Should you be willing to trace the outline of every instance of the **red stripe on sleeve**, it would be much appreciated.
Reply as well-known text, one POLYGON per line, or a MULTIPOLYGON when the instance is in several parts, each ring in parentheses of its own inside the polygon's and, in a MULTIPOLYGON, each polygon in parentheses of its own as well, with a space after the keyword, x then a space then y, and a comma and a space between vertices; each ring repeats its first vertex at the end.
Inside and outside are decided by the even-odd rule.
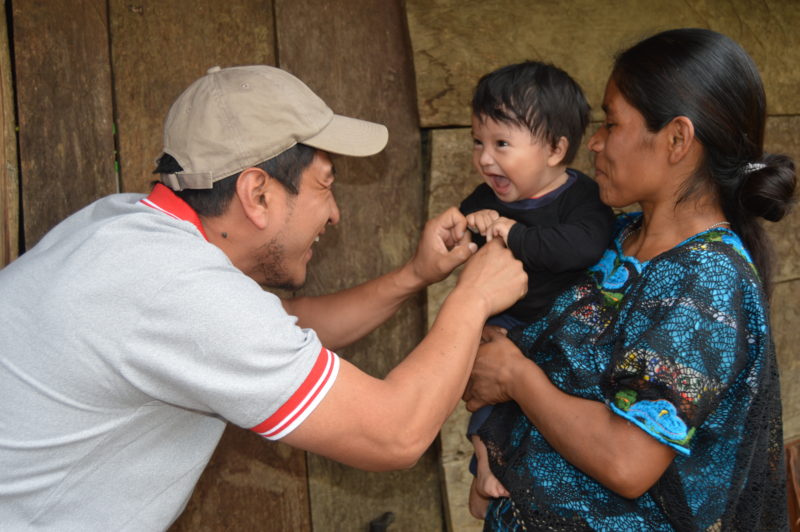
POLYGON ((322 346, 315 363, 305 380, 295 392, 276 412, 264 421, 250 430, 259 433, 263 436, 268 437, 277 432, 290 423, 305 411, 313 402, 314 397, 323 389, 325 381, 330 378, 332 370, 334 354, 322 346))

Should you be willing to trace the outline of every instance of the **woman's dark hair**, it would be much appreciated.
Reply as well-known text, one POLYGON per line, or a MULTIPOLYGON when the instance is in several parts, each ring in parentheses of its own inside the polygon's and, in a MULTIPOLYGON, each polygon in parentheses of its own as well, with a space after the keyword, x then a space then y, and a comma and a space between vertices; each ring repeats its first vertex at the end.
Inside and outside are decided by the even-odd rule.
MULTIPOLYGON (((315 148, 302 144, 297 145, 264 162, 253 166, 262 169, 284 186, 287 191, 295 196, 298 192, 301 174, 311 163, 316 152, 315 148)), ((220 216, 225 212, 235 191, 237 180, 240 172, 216 181, 211 189, 186 189, 174 192, 200 215, 209 217, 220 216)), ((164 153, 158 160, 154 174, 167 174, 183 171, 182 167, 171 155, 164 153)))
POLYGON ((530 130, 534 137, 543 139, 555 148, 562 135, 567 139, 569 145, 561 164, 570 164, 581 144, 582 137, 588 124, 590 108, 580 86, 564 71, 550 64, 532 61, 528 61, 502 67, 481 77, 474 92, 472 103, 472 113, 479 118, 488 117, 498 122, 512 123, 530 130))
POLYGON ((704 29, 677 29, 660 33, 644 40, 618 55, 611 77, 626 100, 642 114, 649 130, 656 133, 676 117, 685 116, 693 122, 696 137, 704 148, 703 162, 685 186, 679 201, 689 200, 697 191, 710 188, 718 197, 725 215, 751 254, 768 295, 771 289, 773 253, 765 232, 756 218, 778 221, 786 215, 793 203, 796 184, 795 165, 789 157, 764 153, 763 146, 766 118, 766 98, 761 79, 753 60, 735 41, 719 33, 704 29))

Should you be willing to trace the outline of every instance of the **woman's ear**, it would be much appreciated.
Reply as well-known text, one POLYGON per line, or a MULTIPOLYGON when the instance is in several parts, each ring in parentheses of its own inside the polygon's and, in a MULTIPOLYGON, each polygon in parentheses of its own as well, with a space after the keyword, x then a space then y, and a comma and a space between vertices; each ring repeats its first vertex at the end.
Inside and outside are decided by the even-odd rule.
POLYGON ((677 116, 666 126, 668 135, 669 162, 675 164, 681 162, 686 156, 692 152, 695 145, 695 135, 693 123, 687 116, 677 116))
POLYGON ((264 229, 267 225, 268 219, 268 210, 273 198, 271 197, 274 187, 271 188, 272 180, 268 174, 262 169, 251 167, 242 171, 237 180, 236 185, 236 193, 245 215, 254 225, 260 229, 264 229))
POLYGON ((569 142, 565 136, 561 136, 555 144, 550 146, 550 154, 547 161, 548 166, 553 167, 561 165, 564 158, 569 147, 569 142))

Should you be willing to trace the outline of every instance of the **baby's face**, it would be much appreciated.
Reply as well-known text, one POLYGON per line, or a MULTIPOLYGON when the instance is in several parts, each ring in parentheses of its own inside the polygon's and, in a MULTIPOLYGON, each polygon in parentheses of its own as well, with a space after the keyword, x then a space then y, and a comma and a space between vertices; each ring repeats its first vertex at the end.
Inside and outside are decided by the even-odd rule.
POLYGON ((554 151, 546 142, 533 136, 528 128, 510 123, 498 122, 486 116, 472 116, 473 154, 472 160, 474 166, 501 201, 511 202, 538 196, 550 191, 563 183, 564 169, 560 164, 561 157, 554 157, 554 151))

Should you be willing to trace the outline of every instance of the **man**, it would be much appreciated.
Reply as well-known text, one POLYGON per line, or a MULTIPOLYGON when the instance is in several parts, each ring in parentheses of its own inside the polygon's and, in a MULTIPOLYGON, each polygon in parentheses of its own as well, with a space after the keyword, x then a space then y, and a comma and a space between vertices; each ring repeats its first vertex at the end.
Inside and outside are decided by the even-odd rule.
POLYGON ((340 216, 333 194, 334 170, 328 153, 365 157, 382 150, 387 140, 386 127, 336 115, 298 79, 274 67, 212 68, 177 99, 166 118, 160 184, 146 197, 129 193, 101 199, 64 221, 23 256, 0 272, 0 402, 0 522, 10 529, 113 530, 165 528, 179 515, 228 422, 359 468, 377 470, 409 467, 419 458, 460 399, 486 318, 510 305, 525 293, 526 279, 519 263, 499 243, 476 252, 465 231, 465 219, 453 208, 427 224, 415 256, 399 269, 357 287, 327 296, 282 301, 259 286, 298 287, 304 283, 313 244, 340 216), (384 380, 371 378, 331 351, 356 341, 385 321, 409 295, 443 278, 471 256, 429 334, 384 380))

